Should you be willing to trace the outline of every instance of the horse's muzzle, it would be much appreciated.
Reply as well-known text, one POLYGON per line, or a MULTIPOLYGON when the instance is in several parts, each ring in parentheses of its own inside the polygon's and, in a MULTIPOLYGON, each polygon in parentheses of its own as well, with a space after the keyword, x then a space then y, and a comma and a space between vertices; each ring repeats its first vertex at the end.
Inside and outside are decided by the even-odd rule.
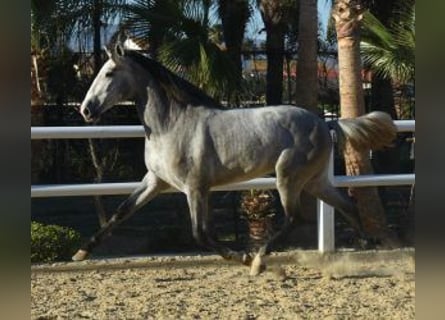
POLYGON ((95 108, 93 108, 91 103, 89 103, 86 105, 81 107, 81 108, 80 112, 82 116, 87 123, 92 123, 97 121, 99 117, 99 115, 95 108))

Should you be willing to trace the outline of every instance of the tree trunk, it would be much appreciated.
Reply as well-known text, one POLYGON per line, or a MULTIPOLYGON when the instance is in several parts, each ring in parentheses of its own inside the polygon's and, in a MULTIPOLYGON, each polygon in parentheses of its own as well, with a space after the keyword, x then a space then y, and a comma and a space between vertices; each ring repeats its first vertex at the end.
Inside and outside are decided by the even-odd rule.
MULTIPOLYGON (((317 0, 300 0, 298 35, 298 59, 296 85, 296 105, 317 114, 318 98, 318 84, 317 41, 318 37, 317 0)), ((304 220, 316 222, 316 199, 309 194, 303 191, 301 197, 302 208, 301 213, 304 220)))
POLYGON ((229 94, 231 97, 234 90, 235 95, 234 99, 235 103, 239 105, 239 100, 237 92, 241 89, 242 67, 241 50, 246 26, 250 15, 249 4, 247 0, 219 0, 219 14, 221 18, 224 38, 228 54, 235 67, 235 75, 236 83, 233 84, 232 90, 230 90, 229 94))
POLYGON ((392 119, 397 119, 397 115, 395 107, 393 92, 393 87, 390 79, 383 78, 377 74, 372 75, 371 98, 371 109, 374 110, 383 111, 391 115, 392 119))
MULTIPOLYGON (((105 156, 103 150, 105 149, 101 141, 93 142, 93 139, 88 139, 88 143, 91 159, 96 172, 95 183, 101 183, 106 172, 111 172, 117 162, 117 158, 120 150, 116 147, 112 148, 106 148, 107 152, 105 156)), ((101 197, 97 195, 93 197, 96 210, 100 226, 103 227, 108 221, 106 209, 101 197)))
POLYGON ((267 62, 266 89, 266 101, 267 105, 278 105, 282 103, 283 77, 283 62, 284 40, 284 34, 278 26, 273 26, 268 29, 266 43, 267 62))
POLYGON ((101 20, 102 11, 103 7, 102 0, 94 0, 93 5, 93 14, 92 18, 93 22, 93 45, 94 65, 94 69, 96 75, 102 66, 101 45, 101 29, 102 25, 101 20))
MULTIPOLYGON (((373 75, 371 93, 371 110, 383 111, 391 115, 392 119, 397 119, 394 100, 392 84, 390 79, 385 79, 377 75, 373 75)), ((375 168, 377 173, 400 173, 400 148, 396 145, 394 148, 373 152, 375 168)))
MULTIPOLYGON (((92 139, 88 139, 88 147, 89 145, 91 159, 96 172, 95 183, 101 183, 103 178, 105 165, 104 164, 105 160, 99 161, 99 156, 96 149, 96 146, 92 139)), ((99 224, 102 228, 108 220, 105 208, 103 204, 101 196, 93 196, 94 203, 96 210, 98 216, 99 224)))
MULTIPOLYGON (((42 91, 40 85, 40 80, 38 62, 38 53, 32 53, 31 56, 31 126, 40 126, 44 125, 44 121, 42 109, 38 107, 43 105, 44 101, 42 91)), ((42 156, 44 152, 45 142, 41 140, 34 140, 31 144, 31 183, 35 184, 39 183, 40 173, 44 165, 42 162, 42 156)))
POLYGON ((265 27, 266 33, 266 46, 267 64, 266 87, 266 101, 267 105, 278 105, 282 103, 283 79, 283 65, 284 49, 285 19, 285 4, 279 1, 261 0, 259 2, 260 10, 265 27))
POLYGON ((317 43, 318 35, 317 2, 316 0, 300 0, 300 13, 298 31, 298 60, 296 84, 296 103, 297 105, 313 112, 317 114, 318 98, 318 61, 317 63, 318 47, 317 43))
MULTIPOLYGON (((339 84, 340 95, 341 113, 342 118, 354 118, 365 114, 365 106, 361 74, 362 68, 360 53, 360 23, 364 9, 360 0, 336 0, 333 10, 333 14, 337 34, 338 46, 339 84)), ((350 188, 350 193, 356 200, 364 230, 367 234, 383 240, 388 234, 385 213, 382 204, 375 187, 367 187, 365 188, 350 188)), ((346 173, 349 175, 355 175, 372 174, 373 170, 369 158, 368 151, 360 152, 352 148, 350 144, 346 142, 345 157, 346 173)))

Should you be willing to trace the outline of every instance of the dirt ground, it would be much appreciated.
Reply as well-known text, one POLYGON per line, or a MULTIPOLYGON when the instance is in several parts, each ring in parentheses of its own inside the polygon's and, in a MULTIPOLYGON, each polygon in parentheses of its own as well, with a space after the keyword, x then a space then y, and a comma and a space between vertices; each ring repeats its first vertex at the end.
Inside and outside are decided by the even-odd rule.
POLYGON ((318 252, 297 250, 274 254, 267 259, 268 266, 267 271, 255 277, 249 276, 249 268, 222 260, 219 256, 207 255, 123 258, 31 266, 31 319, 211 319, 408 319, 415 319, 415 262, 413 248, 404 250, 355 252, 344 251, 322 256, 318 252))

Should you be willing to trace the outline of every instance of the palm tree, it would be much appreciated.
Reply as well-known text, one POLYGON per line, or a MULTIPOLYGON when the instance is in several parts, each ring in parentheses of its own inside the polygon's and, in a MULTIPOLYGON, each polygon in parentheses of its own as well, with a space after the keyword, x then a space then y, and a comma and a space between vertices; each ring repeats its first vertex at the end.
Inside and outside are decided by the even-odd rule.
MULTIPOLYGON (((355 118, 365 113, 365 106, 361 74, 362 66, 360 54, 360 30, 361 22, 365 9, 361 0, 336 0, 334 5, 332 14, 335 21, 335 26, 337 34, 338 48, 339 82, 341 112, 342 118, 355 118)), ((385 240, 388 235, 384 210, 376 188, 372 187, 365 187, 363 188, 351 188, 350 193, 356 199, 365 232, 380 239, 385 240)), ((356 150, 347 142, 345 154, 345 159, 346 171, 348 175, 372 174, 373 170, 369 158, 369 152, 356 150)))
POLYGON ((235 83, 235 77, 234 66, 227 53, 222 48, 221 43, 213 42, 218 37, 213 37, 215 21, 211 20, 211 3, 207 0, 185 0, 181 1, 165 0, 136 0, 124 7, 124 25, 138 39, 149 43, 149 49, 152 55, 173 71, 184 77, 216 98, 220 98, 222 93, 235 83))
POLYGON ((284 37, 289 17, 288 14, 289 10, 287 9, 295 2, 291 0, 284 0, 280 1, 272 0, 257 0, 258 7, 259 7, 264 24, 266 33, 267 74, 266 79, 267 84, 266 93, 266 103, 270 105, 282 104, 283 72, 284 43, 284 37))

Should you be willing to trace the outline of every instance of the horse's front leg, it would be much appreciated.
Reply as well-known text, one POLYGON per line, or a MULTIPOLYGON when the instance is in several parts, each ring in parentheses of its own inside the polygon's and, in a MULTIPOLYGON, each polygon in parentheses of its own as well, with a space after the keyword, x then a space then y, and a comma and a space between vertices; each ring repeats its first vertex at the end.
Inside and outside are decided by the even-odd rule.
POLYGON ((148 172, 135 191, 118 207, 116 211, 105 225, 86 242, 81 247, 71 259, 75 261, 80 261, 86 259, 93 248, 97 246, 106 236, 110 234, 113 229, 122 222, 127 219, 136 211, 162 191, 169 187, 167 184, 152 173, 148 172))
POLYGON ((252 259, 248 254, 234 251, 222 245, 216 241, 211 233, 212 228, 211 228, 209 216, 208 195, 209 191, 207 189, 191 188, 186 193, 187 199, 190 211, 193 235, 198 244, 208 248, 214 250, 224 258, 224 259, 236 261, 246 265, 250 266, 252 259))

